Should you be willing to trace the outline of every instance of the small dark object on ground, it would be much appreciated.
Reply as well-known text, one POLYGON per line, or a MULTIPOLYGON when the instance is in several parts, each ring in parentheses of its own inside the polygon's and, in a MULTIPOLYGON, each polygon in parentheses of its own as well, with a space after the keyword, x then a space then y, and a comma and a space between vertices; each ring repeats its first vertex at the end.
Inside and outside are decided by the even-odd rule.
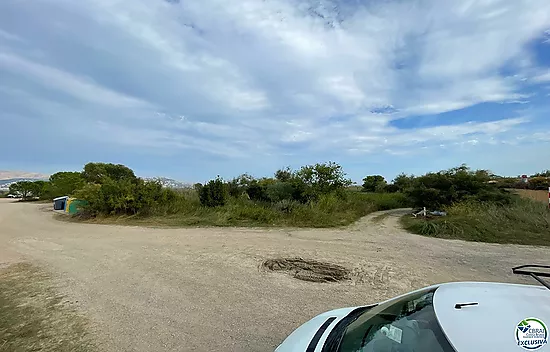
POLYGON ((305 281, 318 282, 336 282, 348 279, 349 277, 349 270, 342 266, 334 264, 321 262, 313 260, 307 260, 297 257, 299 258, 278 258, 265 260, 262 264, 262 268, 272 271, 285 271, 291 274, 295 278, 305 281))

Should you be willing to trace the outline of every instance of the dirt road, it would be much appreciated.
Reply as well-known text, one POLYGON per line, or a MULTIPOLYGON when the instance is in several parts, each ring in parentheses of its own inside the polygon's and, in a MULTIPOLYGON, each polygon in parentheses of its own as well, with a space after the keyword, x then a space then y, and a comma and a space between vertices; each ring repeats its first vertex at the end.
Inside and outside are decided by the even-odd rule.
POLYGON ((462 280, 532 283, 509 273, 512 266, 527 263, 545 263, 550 259, 550 248, 472 243, 425 238, 406 233, 398 227, 398 211, 390 212, 389 216, 381 217, 374 214, 345 229, 318 230, 214 228, 165 229, 107 226, 61 222, 54 219, 44 205, 17 203, 0 199, 0 264, 24 260, 36 263, 53 273, 60 290, 68 295, 92 321, 96 338, 106 351, 271 351, 295 328, 318 313, 334 308, 367 304, 433 283, 462 280), (340 264, 352 270, 352 279, 341 283, 316 283, 300 281, 282 273, 264 272, 258 268, 262 260, 280 256, 297 256, 340 264))

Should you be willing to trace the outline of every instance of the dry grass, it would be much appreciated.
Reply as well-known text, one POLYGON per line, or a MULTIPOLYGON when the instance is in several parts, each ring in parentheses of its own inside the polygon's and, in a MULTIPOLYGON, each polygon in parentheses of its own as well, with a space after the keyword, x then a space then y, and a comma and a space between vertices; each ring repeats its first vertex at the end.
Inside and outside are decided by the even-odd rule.
POLYGON ((49 282, 48 276, 37 268, 29 264, 19 263, 0 271, 0 352, 45 351, 92 351, 93 347, 87 336, 85 328, 85 320, 66 304, 64 297, 56 293, 49 282))
POLYGON ((543 202, 548 205, 548 191, 544 190, 524 190, 519 189, 514 191, 522 197, 532 199, 538 201, 543 202))
POLYGON ((544 246, 550 246, 550 212, 545 205, 531 200, 517 197, 512 204, 504 206, 491 203, 481 203, 469 202, 459 203, 445 209, 449 215, 445 217, 438 217, 425 219, 419 218, 412 218, 409 214, 402 219, 405 228, 410 231, 425 236, 481 242, 518 244, 544 246))

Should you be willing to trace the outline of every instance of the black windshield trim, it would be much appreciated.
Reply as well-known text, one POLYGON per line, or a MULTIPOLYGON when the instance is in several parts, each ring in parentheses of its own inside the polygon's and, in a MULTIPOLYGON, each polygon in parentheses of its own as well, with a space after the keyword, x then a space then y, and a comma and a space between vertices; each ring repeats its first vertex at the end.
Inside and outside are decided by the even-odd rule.
POLYGON ((376 306, 376 304, 369 306, 361 307, 357 308, 351 312, 345 317, 337 323, 328 336, 323 347, 322 352, 330 352, 337 351, 344 333, 348 325, 354 321, 366 311, 376 306))

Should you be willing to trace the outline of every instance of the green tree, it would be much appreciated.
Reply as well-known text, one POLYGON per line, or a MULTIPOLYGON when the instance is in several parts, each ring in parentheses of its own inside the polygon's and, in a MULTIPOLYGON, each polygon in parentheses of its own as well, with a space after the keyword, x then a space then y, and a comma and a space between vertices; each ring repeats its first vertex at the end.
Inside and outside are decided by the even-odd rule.
POLYGON ((407 189, 411 187, 415 178, 413 175, 407 175, 404 173, 400 173, 402 174, 397 175, 393 181, 392 182, 392 183, 398 191, 403 192, 407 189))
POLYGON ((177 197, 176 193, 170 189, 163 188, 160 182, 156 181, 145 181, 141 179, 133 180, 127 179, 116 181, 106 178, 102 184, 92 183, 87 184, 81 189, 76 192, 76 196, 86 200, 88 204, 84 207, 84 211, 93 216, 100 214, 111 215, 122 215, 149 214, 154 207, 159 205, 171 202, 177 197))
POLYGON ((236 198, 242 195, 252 184, 257 183, 257 181, 254 177, 250 175, 245 173, 235 178, 227 183, 228 191, 231 196, 236 198))
POLYGON ((276 203, 286 200, 293 200, 295 192, 295 188, 293 187, 292 183, 288 182, 283 182, 279 181, 274 183, 267 186, 266 189, 266 193, 267 197, 271 202, 276 203))
POLYGON ((364 178, 362 187, 364 192, 384 192, 387 183, 384 177, 380 175, 372 175, 364 178))
POLYGON ((110 180, 117 181, 127 180, 131 182, 137 182, 137 178, 132 170, 125 165, 108 163, 89 163, 84 166, 84 170, 81 174, 82 178, 87 182, 92 183, 103 183, 110 179, 110 180))
POLYGON ((342 166, 333 162, 326 163, 318 163, 314 165, 309 165, 301 167, 301 169, 294 173, 294 179, 298 179, 293 182, 297 188, 304 187, 305 185, 305 197, 310 200, 317 199, 319 195, 326 194, 337 191, 342 191, 347 187, 352 184, 351 180, 347 178, 342 166))
POLYGON ((10 185, 9 190, 10 194, 18 195, 22 197, 24 200, 35 197, 40 197, 44 191, 45 183, 44 181, 20 181, 10 185))
POLYGON ((86 184, 80 172, 59 172, 50 176, 49 181, 46 186, 45 191, 43 196, 50 199, 61 196, 69 195, 73 195, 75 191, 81 188, 86 184))
POLYGON ((433 173, 428 173, 422 176, 415 178, 411 187, 406 190, 406 194, 410 197, 415 206, 437 209, 459 202, 467 200, 471 200, 487 202, 494 202, 503 204, 511 202, 511 195, 505 191, 498 188, 495 184, 489 183, 491 179, 491 173, 485 170, 478 170, 474 171, 465 165, 461 166, 447 170, 433 173))
POLYGON ((215 179, 210 181, 206 184, 202 186, 199 192, 199 197, 200 201, 203 206, 212 207, 222 206, 226 204, 229 196, 226 183, 219 177, 215 179))
POLYGON ((285 168, 275 171, 275 178, 280 181, 283 182, 288 182, 292 179, 293 175, 293 173, 289 166, 285 168))

